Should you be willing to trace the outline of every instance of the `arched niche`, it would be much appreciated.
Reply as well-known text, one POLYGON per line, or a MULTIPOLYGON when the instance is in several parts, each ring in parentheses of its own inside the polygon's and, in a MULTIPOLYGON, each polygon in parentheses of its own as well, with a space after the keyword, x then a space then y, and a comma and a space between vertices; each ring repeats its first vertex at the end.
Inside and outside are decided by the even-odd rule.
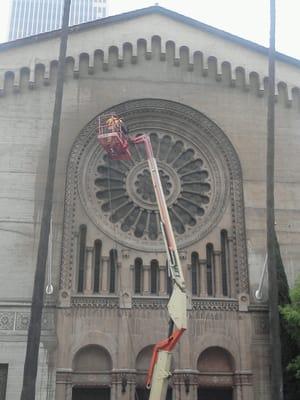
POLYGON ((151 345, 144 347, 138 354, 136 359, 136 363, 135 365, 137 372, 144 373, 145 373, 148 371, 153 350, 153 345, 151 345))
POLYGON ((231 354, 226 350, 220 347, 211 347, 203 351, 200 355, 198 359, 197 365, 197 369, 201 372, 206 373, 233 373, 235 368, 234 360, 231 354))
POLYGON ((82 372, 96 373, 99 372, 107 372, 111 371, 112 367, 112 360, 110 355, 108 351, 104 348, 100 346, 96 345, 89 345, 80 349, 75 355, 73 361, 73 370, 75 373, 82 372))

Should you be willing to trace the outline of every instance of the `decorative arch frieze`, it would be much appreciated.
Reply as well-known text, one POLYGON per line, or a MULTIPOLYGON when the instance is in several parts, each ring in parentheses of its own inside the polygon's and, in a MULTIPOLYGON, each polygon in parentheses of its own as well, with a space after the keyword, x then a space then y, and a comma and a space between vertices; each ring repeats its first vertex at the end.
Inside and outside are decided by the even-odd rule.
MULTIPOLYGON (((102 72, 108 73, 116 68, 120 69, 132 64, 138 64, 146 60, 158 60, 163 63, 167 63, 172 67, 179 67, 185 71, 187 77, 203 77, 232 88, 236 88, 245 92, 249 92, 258 97, 267 97, 267 77, 261 75, 255 71, 248 70, 238 65, 234 65, 228 60, 221 60, 211 54, 203 54, 200 49, 195 51, 184 45, 178 46, 171 40, 163 42, 161 36, 153 35, 150 39, 138 38, 134 43, 125 42, 117 46, 115 45, 107 46, 103 49, 97 49, 88 53, 83 51, 77 55, 71 54, 66 58, 65 79, 78 79, 96 75, 102 72)), ((7 68, 0 73, 0 97, 24 92, 29 89, 34 91, 42 86, 55 86, 58 60, 50 60, 43 63, 33 64, 11 69, 7 68)), ((296 86, 289 85, 285 82, 277 80, 275 101, 287 108, 292 107, 300 111, 300 89, 296 86)))

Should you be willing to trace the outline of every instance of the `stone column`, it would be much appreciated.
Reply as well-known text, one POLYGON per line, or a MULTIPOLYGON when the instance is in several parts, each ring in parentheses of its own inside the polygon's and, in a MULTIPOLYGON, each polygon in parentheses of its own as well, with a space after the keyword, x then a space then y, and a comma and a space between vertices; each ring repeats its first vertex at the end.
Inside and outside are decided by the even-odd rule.
POLYGON ((187 269, 186 267, 187 275, 185 278, 187 290, 190 292, 191 296, 195 296, 192 292, 192 268, 191 264, 187 264, 187 269))
POLYGON ((206 259, 202 259, 201 261, 200 259, 200 297, 207 297, 207 263, 206 259))
POLYGON ((70 370, 61 369, 60 371, 58 368, 56 375, 56 390, 55 399, 58 400, 71 400, 72 398, 72 381, 71 374, 70 370))
POLYGON ((222 280, 221 260, 221 251, 214 251, 214 267, 215 287, 215 296, 218 297, 223 297, 222 280))
POLYGON ((173 400, 181 400, 181 394, 182 388, 180 383, 179 380, 178 381, 173 383, 173 397, 172 395, 173 400))
POLYGON ((252 375, 250 372, 246 371, 241 371, 241 373, 238 373, 234 375, 235 395, 235 400, 253 400, 253 390, 252 375))
POLYGON ((166 268, 165 266, 161 266, 160 264, 159 269, 159 295, 162 296, 166 295, 166 272, 167 274, 166 268))
POLYGON ((143 268, 143 294, 145 295, 149 295, 150 293, 150 266, 148 265, 144 265, 143 268))
POLYGON ((108 278, 109 260, 110 260, 108 256, 105 256, 101 258, 102 262, 102 266, 101 281, 101 294, 107 294, 108 292, 108 278))
POLYGON ((89 295, 93 293, 92 283, 93 281, 92 272, 93 274, 93 247, 87 247, 86 250, 86 268, 85 281, 85 285, 84 294, 89 295))

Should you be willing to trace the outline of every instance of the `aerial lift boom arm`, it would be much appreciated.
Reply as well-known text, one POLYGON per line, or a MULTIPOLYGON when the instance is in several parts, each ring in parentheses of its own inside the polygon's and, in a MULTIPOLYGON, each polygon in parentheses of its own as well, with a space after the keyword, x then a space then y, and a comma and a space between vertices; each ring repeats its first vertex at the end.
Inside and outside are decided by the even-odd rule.
POLYGON ((142 135, 130 140, 136 144, 144 144, 151 177, 159 210, 161 222, 161 227, 167 254, 169 271, 173 284, 173 289, 167 306, 170 317, 169 330, 168 338, 156 344, 154 348, 146 384, 148 388, 151 388, 149 400, 165 400, 168 386, 168 380, 170 376, 171 356, 171 352, 174 347, 187 327, 187 301, 185 289, 185 283, 179 256, 169 215, 165 199, 156 161, 153 154, 152 147, 149 137, 145 135, 142 135))
POLYGON ((98 137, 100 144, 104 147, 110 159, 129 160, 131 157, 128 147, 128 142, 144 145, 152 181, 159 210, 161 228, 167 254, 168 262, 168 271, 172 281, 173 286, 171 295, 167 306, 170 317, 168 337, 155 345, 147 378, 146 386, 151 389, 149 400, 165 400, 168 387, 168 380, 171 375, 170 371, 171 363, 171 352, 174 347, 187 327, 187 303, 185 283, 172 227, 162 186, 156 161, 154 157, 151 143, 148 135, 142 135, 131 138, 128 137, 128 129, 124 130, 124 125, 122 120, 113 114, 105 118, 103 125, 99 117, 99 128, 98 137))

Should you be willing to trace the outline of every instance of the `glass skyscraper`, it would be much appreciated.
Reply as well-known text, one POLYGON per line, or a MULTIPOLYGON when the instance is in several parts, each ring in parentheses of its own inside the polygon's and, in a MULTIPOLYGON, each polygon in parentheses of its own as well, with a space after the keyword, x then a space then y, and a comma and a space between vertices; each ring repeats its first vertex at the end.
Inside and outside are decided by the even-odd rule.
MULTIPOLYGON (((12 0, 9 34, 9 40, 13 40, 53 30, 59 29, 61 25, 62 19, 64 0, 12 0)), ((70 26, 93 20, 107 16, 107 0, 72 0, 70 12, 70 26)))

